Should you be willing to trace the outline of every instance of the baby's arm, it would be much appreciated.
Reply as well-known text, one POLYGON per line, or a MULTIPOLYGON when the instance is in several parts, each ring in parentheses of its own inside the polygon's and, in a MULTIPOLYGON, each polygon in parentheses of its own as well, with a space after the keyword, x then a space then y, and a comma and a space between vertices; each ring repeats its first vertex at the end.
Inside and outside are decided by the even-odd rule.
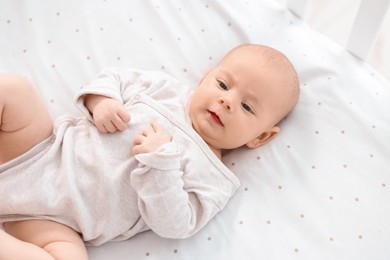
POLYGON ((122 131, 126 129, 127 125, 130 120, 130 116, 128 112, 125 108, 120 101, 105 96, 99 95, 89 94, 84 97, 84 103, 87 108, 91 114, 93 118, 95 124, 99 131, 104 132, 111 132, 122 131))

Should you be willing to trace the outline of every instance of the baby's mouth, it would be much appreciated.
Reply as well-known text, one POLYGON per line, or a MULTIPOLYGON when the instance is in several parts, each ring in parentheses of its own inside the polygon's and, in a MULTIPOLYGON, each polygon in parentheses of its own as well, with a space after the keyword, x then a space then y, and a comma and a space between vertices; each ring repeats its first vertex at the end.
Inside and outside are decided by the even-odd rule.
POLYGON ((215 113, 209 110, 208 111, 210 116, 213 121, 218 124, 222 126, 223 126, 223 124, 218 115, 215 113))

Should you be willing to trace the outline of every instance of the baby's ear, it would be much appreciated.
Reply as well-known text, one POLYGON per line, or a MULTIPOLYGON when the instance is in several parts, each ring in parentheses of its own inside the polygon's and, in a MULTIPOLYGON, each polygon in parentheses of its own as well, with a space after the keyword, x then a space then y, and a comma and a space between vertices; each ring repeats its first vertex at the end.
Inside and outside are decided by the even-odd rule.
POLYGON ((276 137, 279 132, 280 132, 280 128, 276 126, 275 126, 270 129, 270 130, 263 133, 253 140, 247 143, 246 146, 249 148, 256 148, 261 146, 265 144, 271 140, 275 137, 276 137))

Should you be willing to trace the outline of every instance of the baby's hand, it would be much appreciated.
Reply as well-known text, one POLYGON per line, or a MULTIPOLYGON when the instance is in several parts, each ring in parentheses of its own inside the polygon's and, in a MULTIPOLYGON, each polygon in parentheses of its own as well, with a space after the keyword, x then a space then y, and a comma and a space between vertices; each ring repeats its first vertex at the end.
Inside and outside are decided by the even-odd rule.
POLYGON ((136 154, 153 152, 163 145, 163 144, 171 142, 172 138, 173 138, 172 135, 166 133, 162 127, 158 124, 158 123, 154 122, 151 124, 151 128, 144 130, 142 134, 138 135, 134 140, 134 145, 132 151, 133 154, 136 154))
POLYGON ((94 95, 88 97, 88 101, 87 106, 91 112, 96 126, 98 130, 105 133, 108 132, 112 133, 118 131, 122 131, 126 129, 130 120, 130 116, 129 113, 122 104, 122 103, 117 100, 102 96, 94 95), (91 105, 88 106, 88 102, 91 105))

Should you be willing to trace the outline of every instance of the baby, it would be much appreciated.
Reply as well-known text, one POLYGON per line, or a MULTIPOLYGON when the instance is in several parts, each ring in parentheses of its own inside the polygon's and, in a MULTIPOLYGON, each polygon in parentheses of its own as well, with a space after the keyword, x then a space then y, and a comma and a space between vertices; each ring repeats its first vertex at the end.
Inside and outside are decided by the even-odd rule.
POLYGON ((203 78, 196 89, 192 90, 166 74, 129 69, 109 69, 101 72, 92 83, 82 88, 74 100, 85 116, 77 118, 65 115, 56 120, 54 127, 47 110, 28 82, 21 77, 8 74, 0 75, 0 192, 2 199, 0 206, 0 220, 6 232, 0 230, 0 259, 88 259, 84 243, 94 245, 127 239, 140 232, 151 229, 160 236, 170 238, 185 238, 193 235, 208 223, 211 218, 224 208, 239 186, 239 180, 221 161, 222 152, 244 146, 256 148, 272 140, 280 131, 278 124, 294 107, 299 98, 299 82, 293 66, 283 54, 267 46, 247 44, 239 46, 227 53, 216 67, 210 70, 203 78))

